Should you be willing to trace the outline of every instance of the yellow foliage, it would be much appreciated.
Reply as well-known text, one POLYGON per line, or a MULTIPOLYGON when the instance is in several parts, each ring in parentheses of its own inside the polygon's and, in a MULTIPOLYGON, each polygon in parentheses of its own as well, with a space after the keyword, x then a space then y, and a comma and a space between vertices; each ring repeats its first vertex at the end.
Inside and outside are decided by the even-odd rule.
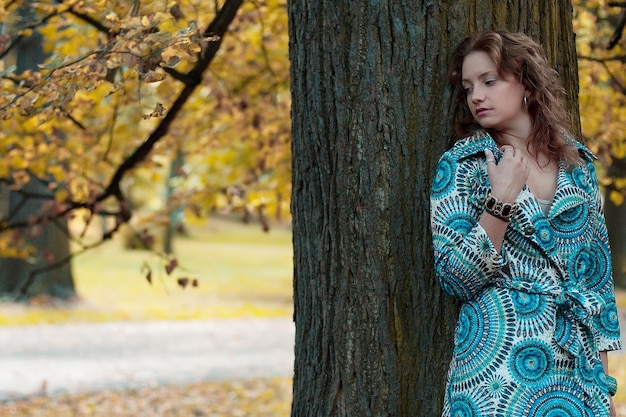
POLYGON ((28 159, 24 158, 22 153, 16 150, 17 149, 12 149, 9 153, 8 158, 7 158, 10 163, 11 170, 22 170, 28 168, 29 163, 28 159))
POLYGON ((33 34, 33 30, 31 29, 25 29, 20 31, 19 30, 18 35, 25 37, 28 37, 32 35, 33 34))
POLYGON ((61 188, 62 189, 58 189, 55 193, 55 201, 62 203, 66 201, 67 201, 69 194, 67 189, 61 188))
MULTIPOLYGON (((609 163, 615 158, 620 159, 626 158, 626 97, 624 92, 626 84, 625 68, 620 57, 625 55, 623 38, 612 50, 607 50, 608 43, 615 30, 611 22, 616 20, 622 9, 617 7, 609 7, 608 2, 604 0, 596 1, 575 0, 574 5, 575 15, 574 26, 577 44, 580 88, 579 97, 582 131, 588 145, 600 156, 600 160, 609 163)), ((626 190, 625 184, 621 184, 617 191, 610 193, 610 199, 615 203, 623 201, 623 195, 620 191, 626 190)))
POLYGON ((51 174, 54 179, 59 182, 63 181, 64 179, 65 172, 63 167, 58 165, 52 165, 48 167, 48 173, 51 174))
MULTIPOLYGON (((12 55, 0 60, 0 70, 8 76, 0 81, 0 176, 13 177, 16 187, 29 180, 25 170, 65 185, 55 194, 58 201, 70 198, 80 203, 104 190, 118 166, 144 142, 172 106, 185 84, 167 72, 173 70, 183 75, 196 64, 198 57, 214 39, 204 39, 199 36, 212 20, 221 2, 139 1, 136 15, 130 14, 134 3, 121 0, 82 0, 38 3, 35 11, 55 14, 37 29, 43 37, 43 47, 48 56, 38 69, 15 75, 12 55), (109 35, 75 16, 87 15, 109 30, 109 35)), ((245 2, 223 41, 221 49, 198 87, 151 155, 125 179, 124 186, 137 187, 146 204, 163 197, 161 190, 167 180, 166 169, 178 148, 184 151, 184 166, 174 184, 173 197, 206 213, 218 206, 238 205, 285 211, 284 202, 290 199, 290 103, 286 0, 262 0, 254 3, 245 2), (240 189, 240 196, 226 196, 227 190, 240 189), (143 175, 141 169, 151 170, 151 175, 143 175)), ((5 19, 7 33, 29 35, 33 31, 19 27, 19 19, 5 19)), ((0 7, 0 16, 7 16, 7 11, 0 7)), ((599 129, 602 121, 593 119, 599 129)))
POLYGON ((25 244, 23 240, 15 235, 9 235, 8 233, 4 233, 0 235, 0 254, 7 258, 25 258, 33 253, 33 248, 29 247, 25 244))
POLYGON ((47 173, 47 165, 45 159, 39 159, 31 157, 28 163, 28 170, 34 175, 40 178, 45 178, 47 173))
POLYGON ((624 194, 615 190, 613 190, 609 193, 609 197, 611 201, 614 205, 618 206, 624 203, 624 194))
POLYGON ((614 178, 613 181, 614 186, 618 189, 625 190, 626 190, 626 178, 614 178))

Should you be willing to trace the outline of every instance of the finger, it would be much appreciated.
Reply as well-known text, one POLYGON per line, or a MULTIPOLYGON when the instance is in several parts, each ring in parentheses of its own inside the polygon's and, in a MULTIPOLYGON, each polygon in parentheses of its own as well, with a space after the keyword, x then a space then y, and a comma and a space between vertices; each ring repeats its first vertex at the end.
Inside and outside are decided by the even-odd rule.
POLYGON ((515 156, 515 148, 509 145, 505 145, 500 148, 500 149, 505 155, 508 153, 512 155, 513 156, 515 156))
POLYGON ((492 166, 496 166, 496 160, 492 151, 488 149, 485 149, 484 154, 485 152, 485 162, 487 166, 488 174, 492 166))
POLYGON ((484 152, 486 160, 487 163, 494 162, 495 162, 495 158, 493 153, 491 150, 487 149, 486 148, 484 152))

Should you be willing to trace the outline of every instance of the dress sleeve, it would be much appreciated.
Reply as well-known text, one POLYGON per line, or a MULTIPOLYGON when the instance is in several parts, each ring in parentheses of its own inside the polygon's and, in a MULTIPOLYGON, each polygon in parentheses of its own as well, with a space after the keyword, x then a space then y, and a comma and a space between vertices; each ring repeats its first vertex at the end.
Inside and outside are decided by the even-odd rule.
POLYGON ((435 261, 435 270, 441 286, 444 291, 462 300, 472 299, 490 282, 490 278, 496 274, 505 263, 505 254, 499 255, 486 232, 478 222, 483 210, 484 199, 488 188, 488 179, 486 171, 474 156, 458 161, 452 152, 448 151, 440 159, 436 169, 430 194, 432 235, 435 261))
POLYGON ((603 202, 599 188, 594 166, 592 162, 587 162, 587 168, 589 175, 589 185, 593 199, 593 209, 590 215, 592 224, 592 246, 597 254, 595 261, 596 268, 589 269, 593 273, 589 278, 587 284, 590 290, 596 291, 603 299, 606 307, 602 313, 595 318, 594 330, 597 340, 597 345, 600 351, 621 349, 620 332, 617 307, 615 302, 614 287, 614 282, 612 274, 612 265, 607 228, 603 208, 603 202))

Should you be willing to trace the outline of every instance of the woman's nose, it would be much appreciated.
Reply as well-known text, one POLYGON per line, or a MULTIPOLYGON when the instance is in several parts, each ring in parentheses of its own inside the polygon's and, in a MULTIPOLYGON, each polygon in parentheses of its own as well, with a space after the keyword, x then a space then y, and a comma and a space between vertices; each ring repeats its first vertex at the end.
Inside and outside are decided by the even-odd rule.
POLYGON ((481 89, 476 89, 476 88, 472 90, 471 97, 471 101, 475 103, 478 102, 480 102, 484 100, 484 94, 481 89))

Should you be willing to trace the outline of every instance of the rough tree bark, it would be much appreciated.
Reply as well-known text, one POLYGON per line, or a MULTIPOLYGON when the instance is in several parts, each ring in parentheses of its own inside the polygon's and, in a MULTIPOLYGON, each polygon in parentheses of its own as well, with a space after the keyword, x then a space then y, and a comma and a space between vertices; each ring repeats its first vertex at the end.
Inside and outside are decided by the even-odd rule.
POLYGON ((576 55, 572 27, 572 8, 569 1, 536 2, 387 0, 356 2, 346 0, 288 1, 293 111, 293 182, 292 209, 294 233, 294 286, 296 337, 292 416, 437 416, 440 412, 457 308, 455 302, 441 293, 433 272, 429 222, 429 189, 433 170, 448 141, 455 110, 446 75, 451 50, 467 34, 489 27, 527 32, 545 45, 548 55, 566 78, 572 109, 577 109, 576 55))

